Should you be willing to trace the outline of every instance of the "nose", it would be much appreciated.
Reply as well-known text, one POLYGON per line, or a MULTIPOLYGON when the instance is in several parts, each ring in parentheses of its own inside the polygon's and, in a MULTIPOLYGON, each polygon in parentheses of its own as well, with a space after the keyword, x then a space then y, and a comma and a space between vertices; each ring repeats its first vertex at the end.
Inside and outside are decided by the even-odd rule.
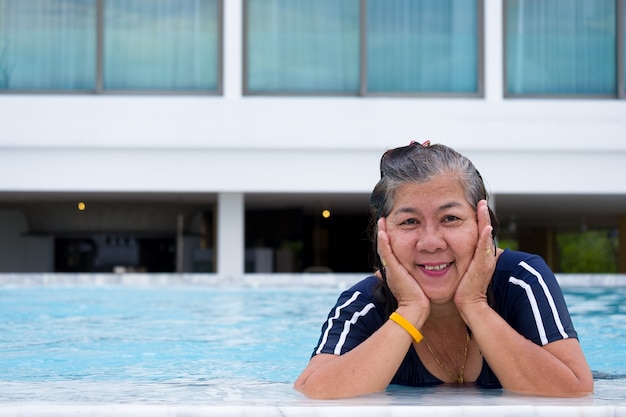
POLYGON ((447 243, 440 228, 438 227, 427 227, 422 229, 420 235, 417 240, 416 247, 418 251, 433 253, 447 248, 447 243))

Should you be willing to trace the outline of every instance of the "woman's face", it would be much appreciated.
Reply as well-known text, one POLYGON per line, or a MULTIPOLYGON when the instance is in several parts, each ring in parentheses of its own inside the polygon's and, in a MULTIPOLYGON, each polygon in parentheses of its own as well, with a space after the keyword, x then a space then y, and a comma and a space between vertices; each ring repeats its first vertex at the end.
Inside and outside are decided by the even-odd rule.
POLYGON ((458 179, 453 176, 441 175, 423 184, 406 184, 399 188, 395 195, 393 208, 387 218, 387 231, 393 252, 401 263, 415 279, 433 303, 445 303, 451 300, 461 279, 466 271, 473 256, 478 241, 478 228, 476 211, 466 200, 465 193, 458 179))

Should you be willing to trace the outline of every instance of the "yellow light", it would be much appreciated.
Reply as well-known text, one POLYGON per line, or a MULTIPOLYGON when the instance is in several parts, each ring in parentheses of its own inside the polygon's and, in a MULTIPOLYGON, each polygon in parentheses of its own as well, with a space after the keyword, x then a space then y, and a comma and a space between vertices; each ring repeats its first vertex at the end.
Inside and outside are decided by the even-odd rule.
POLYGON ((82 201, 78 203, 78 210, 80 211, 84 211, 86 208, 86 204, 82 201))
POLYGON ((326 209, 325 208, 322 212, 322 217, 327 219, 328 218, 332 215, 331 214, 330 210, 326 209))

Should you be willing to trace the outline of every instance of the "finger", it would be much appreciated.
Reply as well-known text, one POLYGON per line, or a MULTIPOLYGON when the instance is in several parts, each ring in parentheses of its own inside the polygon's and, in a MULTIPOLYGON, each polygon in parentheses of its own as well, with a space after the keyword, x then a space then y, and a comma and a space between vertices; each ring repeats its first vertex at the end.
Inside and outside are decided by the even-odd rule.
POLYGON ((477 246, 477 251, 484 251, 485 254, 489 255, 493 255, 494 251, 495 251, 492 233, 493 229, 489 213, 489 209, 486 200, 481 200, 478 205, 477 210, 477 218, 478 222, 479 238, 477 246))
POLYGON ((381 259, 382 265, 387 268, 390 265, 394 267, 398 264, 398 262, 392 250, 388 234, 387 233, 386 220, 384 217, 378 220, 378 253, 381 259))
POLYGON ((489 213, 489 209, 488 204, 486 200, 480 200, 477 206, 477 217, 479 230, 483 230, 487 226, 491 225, 491 219, 489 213))
MULTIPOLYGON (((494 242, 492 236, 492 232, 493 228, 489 225, 489 226, 485 227, 481 233, 479 241, 482 242, 485 254, 493 256, 495 251, 495 247, 494 242)), ((482 245, 479 242, 479 247, 482 245)))
POLYGON ((391 252, 388 236, 386 230, 386 219, 383 217, 377 221, 378 227, 377 238, 377 248, 378 254, 381 259, 382 266, 387 267, 387 263, 385 259, 385 255, 391 252))

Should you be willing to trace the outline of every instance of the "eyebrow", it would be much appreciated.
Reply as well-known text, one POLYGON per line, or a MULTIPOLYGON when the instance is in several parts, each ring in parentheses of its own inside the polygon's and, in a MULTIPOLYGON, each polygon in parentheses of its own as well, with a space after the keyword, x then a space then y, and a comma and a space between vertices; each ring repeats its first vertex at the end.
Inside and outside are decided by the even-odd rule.
POLYGON ((439 207, 438 211, 444 210, 446 209, 459 207, 463 207, 463 205, 461 202, 455 201, 451 201, 439 207))
MULTIPOLYGON (((463 207, 463 203, 456 201, 450 201, 440 206, 437 210, 437 211, 441 211, 446 210, 452 208, 463 207)), ((419 211, 412 207, 408 206, 406 207, 401 207, 394 212, 393 214, 403 214, 408 213, 410 214, 419 213, 419 211)))

